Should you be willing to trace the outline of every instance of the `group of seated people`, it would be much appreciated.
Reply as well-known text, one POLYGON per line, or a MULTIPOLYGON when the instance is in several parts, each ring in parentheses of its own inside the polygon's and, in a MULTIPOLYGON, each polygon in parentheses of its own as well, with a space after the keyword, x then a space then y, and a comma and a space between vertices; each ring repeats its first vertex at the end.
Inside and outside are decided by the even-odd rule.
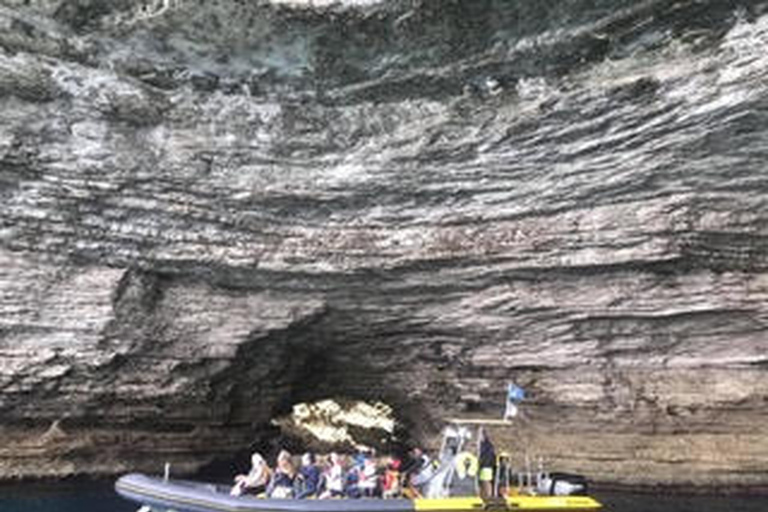
POLYGON ((251 468, 248 474, 240 474, 235 477, 235 483, 231 491, 232 495, 251 495, 275 498, 324 498, 345 497, 349 498, 372 497, 390 498, 402 496, 403 482, 407 480, 411 472, 417 470, 424 462, 424 455, 417 449, 417 458, 412 460, 407 470, 401 472, 401 459, 394 457, 377 457, 371 452, 360 452, 351 457, 338 453, 331 453, 327 456, 317 457, 311 453, 305 453, 301 458, 300 468, 295 467, 292 456, 287 450, 281 450, 277 457, 274 471, 259 453, 254 453, 251 458, 251 468))

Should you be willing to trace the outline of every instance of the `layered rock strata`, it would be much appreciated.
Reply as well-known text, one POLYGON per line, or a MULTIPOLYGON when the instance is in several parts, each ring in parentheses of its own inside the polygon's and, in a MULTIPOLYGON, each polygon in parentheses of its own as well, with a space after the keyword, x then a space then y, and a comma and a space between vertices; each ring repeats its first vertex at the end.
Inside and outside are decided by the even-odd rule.
POLYGON ((747 15, 710 4, 713 19, 662 1, 595 15, 587 30, 566 27, 557 40, 499 33, 536 12, 511 13, 492 2, 459 2, 442 14, 429 1, 405 11, 402 3, 335 6, 323 11, 219 1, 193 8, 185 2, 5 2, 0 7, 0 429, 0 478, 157 471, 166 460, 182 473, 249 447, 269 421, 299 402, 331 398, 385 401, 415 438, 427 440, 447 416, 497 417, 508 380, 523 385, 530 397, 516 428, 494 430, 498 444, 510 443, 517 461, 540 455, 560 469, 582 471, 604 482, 656 485, 765 485, 768 481, 768 222, 764 116, 766 65, 760 45, 768 31, 762 3, 744 2, 747 15), (376 61, 371 49, 396 48, 376 61), (579 58, 563 62, 567 49, 578 51, 579 58))

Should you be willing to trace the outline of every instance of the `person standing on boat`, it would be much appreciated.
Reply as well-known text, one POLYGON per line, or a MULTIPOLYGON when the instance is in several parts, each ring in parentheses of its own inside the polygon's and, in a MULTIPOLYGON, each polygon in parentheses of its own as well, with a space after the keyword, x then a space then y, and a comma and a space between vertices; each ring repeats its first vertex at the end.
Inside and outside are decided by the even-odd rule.
POLYGON ((493 497, 493 480, 496 462, 496 458, 495 449, 489 437, 483 428, 479 428, 478 458, 479 462, 479 472, 478 476, 480 493, 480 498, 487 499, 493 497))
POLYGON ((239 474, 235 476, 235 484, 229 494, 236 496, 247 494, 258 495, 264 493, 270 481, 271 475, 271 470, 262 456, 258 453, 253 453, 251 460, 251 469, 247 475, 239 474))
POLYGON ((512 486, 511 475, 512 470, 509 453, 503 452, 498 455, 498 461, 496 469, 496 487, 493 492, 500 497, 504 497, 508 495, 509 491, 512 486))
POLYGON ((269 484, 267 491, 268 496, 272 498, 292 498, 294 494, 294 484, 296 476, 296 472, 291 461, 291 454, 285 450, 281 450, 278 455, 276 468, 273 477, 269 484))
POLYGON ((298 477, 301 484, 301 490, 297 495, 298 499, 316 496, 319 490, 321 474, 320 468, 317 466, 314 454, 307 452, 302 457, 302 465, 299 471, 298 477))

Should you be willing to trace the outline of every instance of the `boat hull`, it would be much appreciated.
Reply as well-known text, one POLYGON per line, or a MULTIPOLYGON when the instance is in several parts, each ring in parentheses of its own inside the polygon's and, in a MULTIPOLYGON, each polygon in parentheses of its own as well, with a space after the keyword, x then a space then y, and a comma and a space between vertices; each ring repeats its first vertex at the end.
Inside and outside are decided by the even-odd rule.
POLYGON ((141 474, 131 474, 121 477, 115 484, 116 491, 124 498, 159 511, 172 510, 179 512, 483 512, 501 512, 525 510, 544 512, 568 511, 573 512, 584 512, 600 509, 600 503, 587 496, 518 496, 489 500, 483 500, 477 497, 456 497, 433 499, 330 499, 326 500, 310 499, 263 499, 247 496, 232 496, 219 486, 204 483, 161 479, 141 474))

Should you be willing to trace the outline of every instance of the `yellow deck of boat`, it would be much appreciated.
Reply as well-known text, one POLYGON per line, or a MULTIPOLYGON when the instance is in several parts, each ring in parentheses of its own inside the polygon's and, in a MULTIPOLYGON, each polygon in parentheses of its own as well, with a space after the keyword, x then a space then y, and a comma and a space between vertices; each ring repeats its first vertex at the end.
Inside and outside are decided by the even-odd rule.
POLYGON ((601 509, 601 504, 593 498, 586 496, 513 496, 505 498, 489 500, 483 500, 478 497, 455 497, 439 499, 429 499, 419 498, 413 500, 415 511, 420 512, 449 512, 482 511, 498 512, 522 510, 551 511, 587 511, 601 509))

